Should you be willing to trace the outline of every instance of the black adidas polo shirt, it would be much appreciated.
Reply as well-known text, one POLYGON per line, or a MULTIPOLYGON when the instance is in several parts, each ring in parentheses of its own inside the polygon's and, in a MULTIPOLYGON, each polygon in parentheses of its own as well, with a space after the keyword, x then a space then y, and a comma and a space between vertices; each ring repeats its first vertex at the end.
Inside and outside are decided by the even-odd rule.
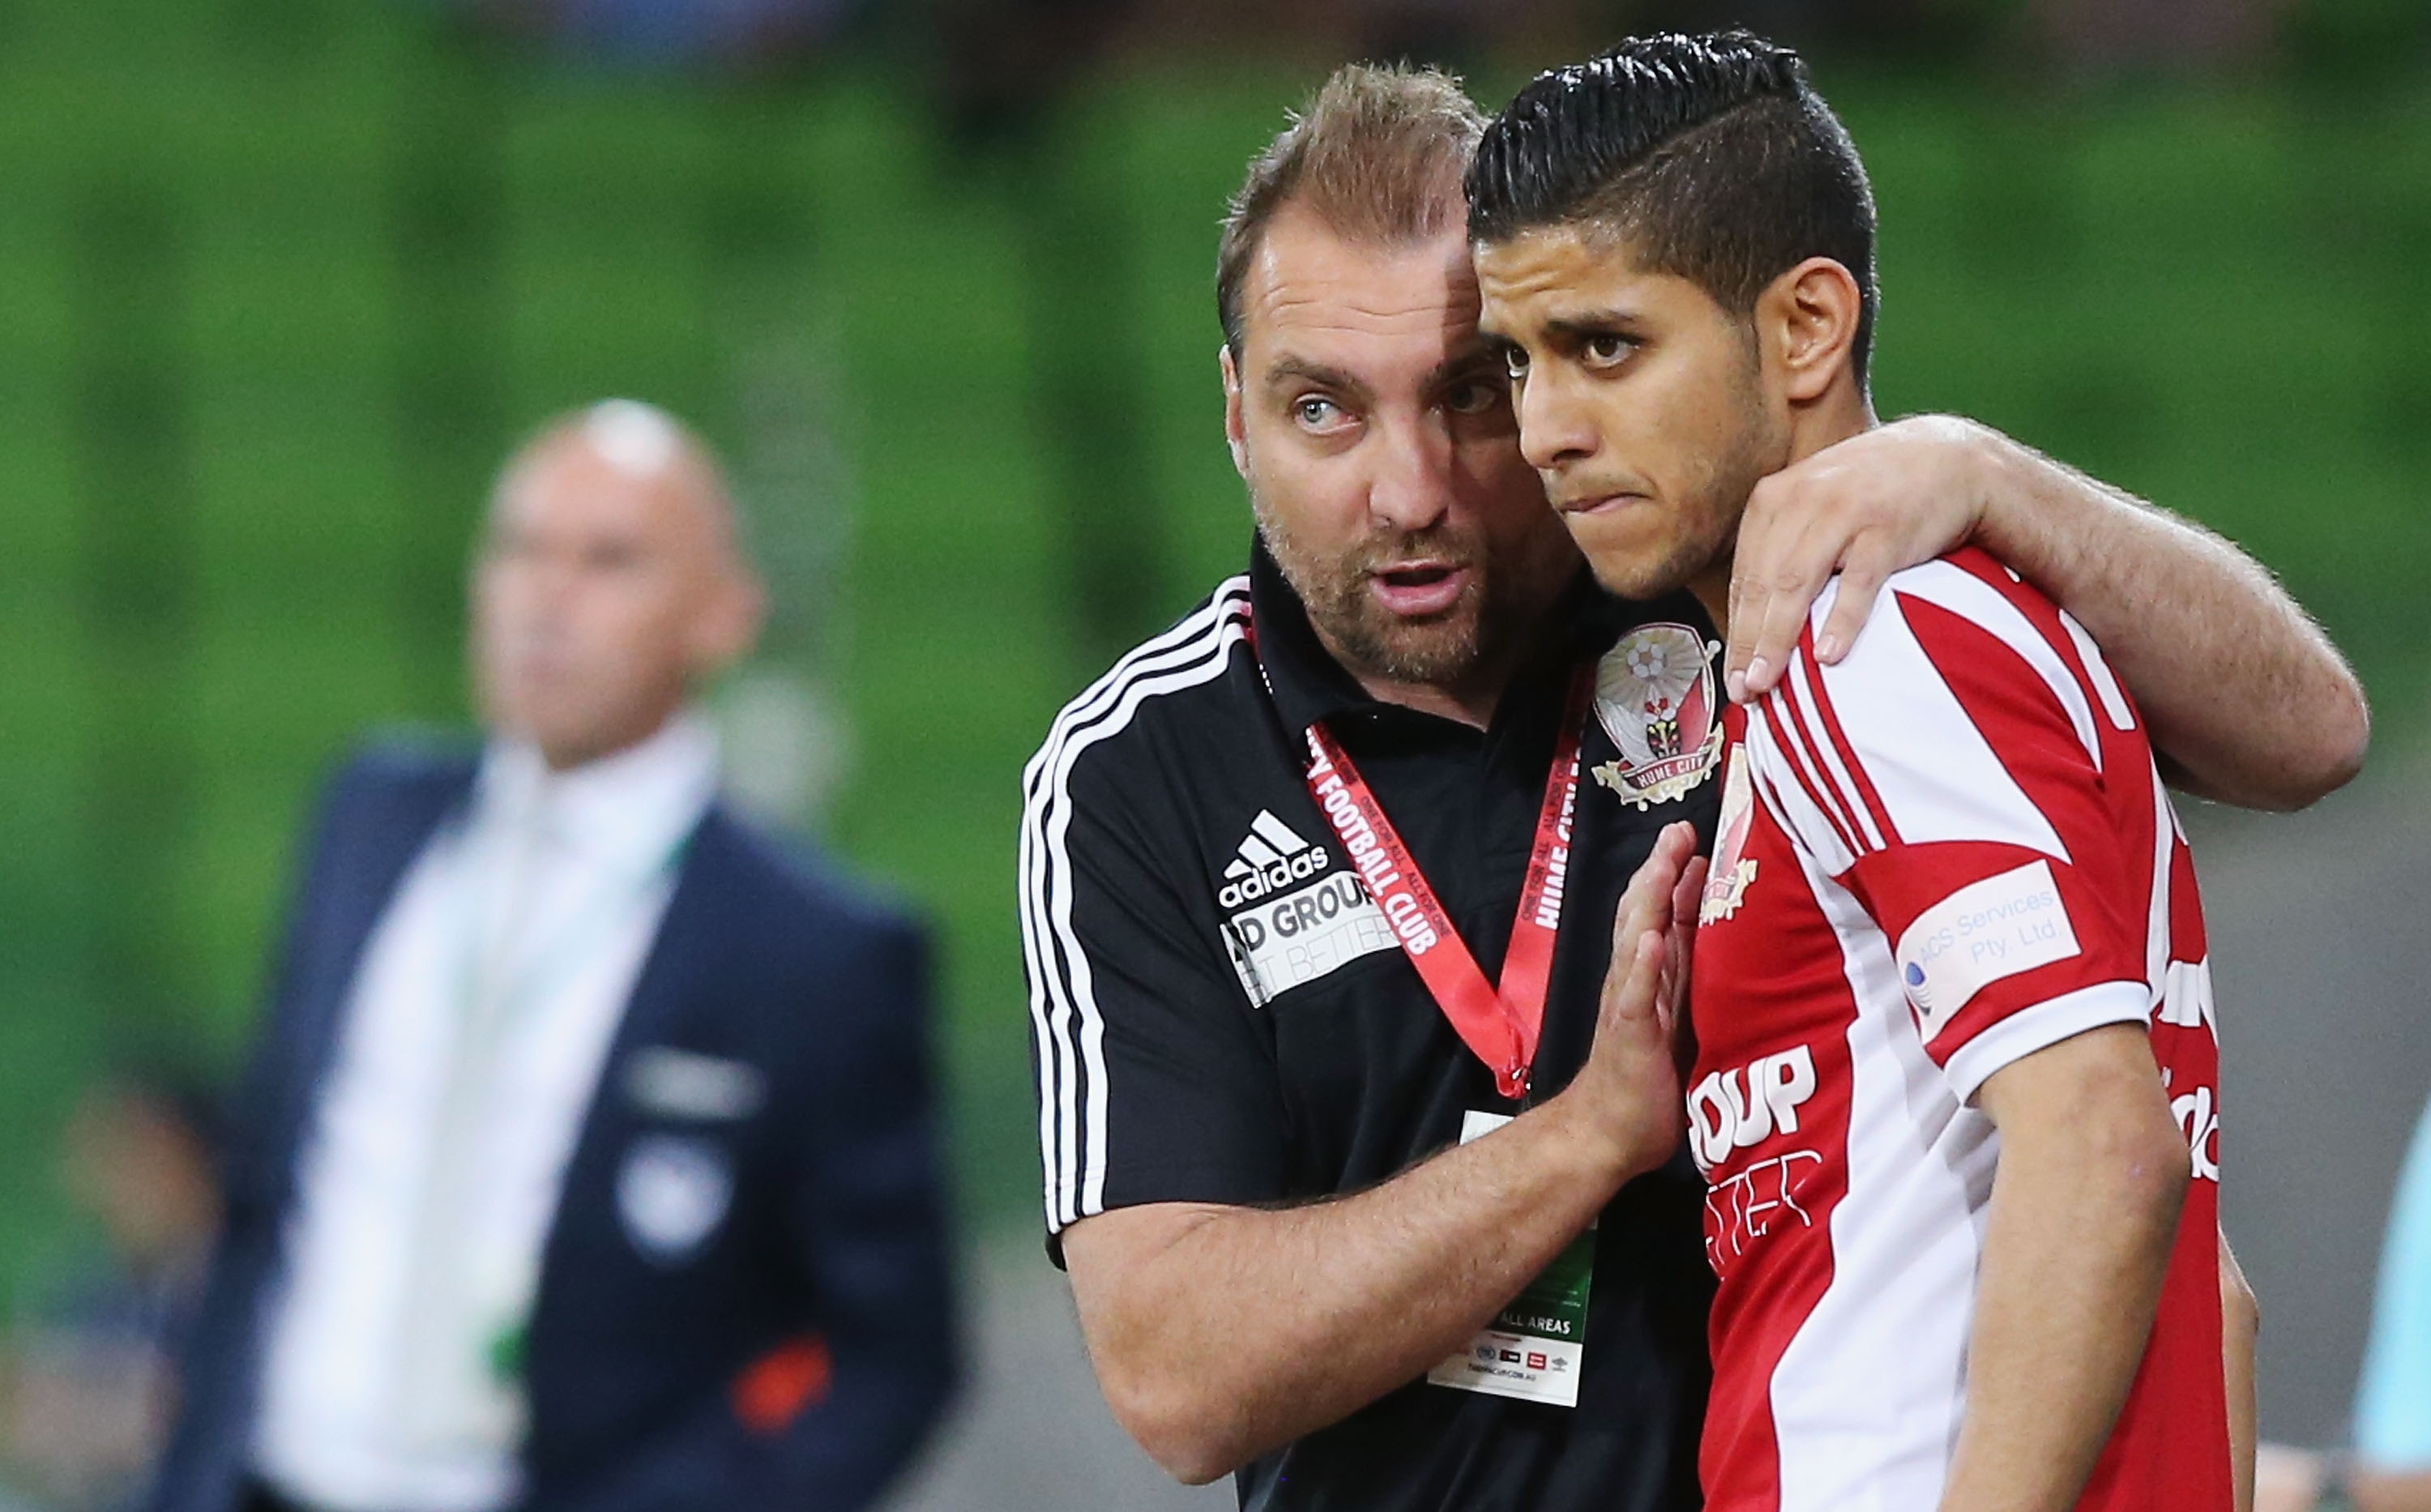
MULTIPOLYGON (((1132 654, 1065 709, 1026 772, 1020 899, 1039 1084, 1048 1234, 1106 1209, 1169 1201, 1275 1205, 1368 1187, 1457 1141, 1467 1110, 1517 1111, 1455 1033, 1363 890, 1304 783, 1305 727, 1321 718, 1353 758, 1489 978, 1499 975, 1529 856, 1569 674, 1637 627, 1669 621, 1708 639, 1708 622, 1690 596, 1633 607, 1602 596, 1584 577, 1559 609, 1560 634, 1514 681, 1486 731, 1371 699, 1324 651, 1281 573, 1259 548, 1250 571, 1132 654)), ((1712 1285, 1701 1244, 1702 1181, 1685 1157, 1624 1188, 1601 1217, 1579 1405, 1567 1410, 1415 1383, 1243 1470, 1236 1481, 1244 1508, 1459 1512, 1658 1512, 1697 1506, 1695 1453, 1708 1375, 1703 1327, 1712 1285)), ((1590 1043, 1618 896, 1664 824, 1685 816, 1710 835, 1718 781, 1639 807, 1585 773, 1620 754, 1600 718, 1586 731, 1567 894, 1534 1085, 1539 1099, 1568 1084, 1590 1043)))

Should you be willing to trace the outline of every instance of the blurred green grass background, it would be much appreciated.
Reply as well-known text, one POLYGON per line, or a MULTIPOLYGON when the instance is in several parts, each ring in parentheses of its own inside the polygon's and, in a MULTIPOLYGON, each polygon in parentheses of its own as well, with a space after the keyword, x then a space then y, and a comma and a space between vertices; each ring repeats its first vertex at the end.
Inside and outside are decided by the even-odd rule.
MULTIPOLYGON (((0 1274, 20 1270, 60 1232, 48 1152, 68 1099, 127 1025, 176 1025, 230 1064, 250 1022, 296 828, 317 777, 363 731, 408 721, 461 726, 456 580, 487 472, 514 436, 554 411, 614 393, 664 402, 741 455, 754 448, 754 374, 808 371, 849 486, 850 543, 818 650, 860 752, 828 842, 930 909, 947 940, 944 1010, 965 1208, 980 1220, 1020 1222, 1036 1199, 1025 1021, 1012 893, 1018 768, 1060 702, 1097 671, 1070 591, 1057 446, 1103 437, 1158 559, 1139 564, 1148 617, 1169 618, 1242 561, 1247 518, 1221 444, 1209 291, 1216 221, 1242 166, 1319 70, 1163 62, 1115 77, 1051 122, 1045 157, 1066 165, 1058 201, 1104 257, 1098 293, 1040 315, 1032 175, 1004 157, 957 158, 908 77, 877 64, 834 70, 784 88, 663 80, 470 56, 406 8, 310 0, 159 4, 0 3, 0 1274), (1043 330, 1084 381, 1036 382, 1043 330)), ((2049 92, 1825 61, 1818 71, 1870 162, 1884 213, 1880 407, 1964 411, 2230 533, 2284 577, 2362 665, 2389 731, 2413 720, 2427 683, 2416 579, 2431 557, 2420 486, 2430 453, 2431 89, 2333 92, 2276 82, 2138 84, 2049 92)))

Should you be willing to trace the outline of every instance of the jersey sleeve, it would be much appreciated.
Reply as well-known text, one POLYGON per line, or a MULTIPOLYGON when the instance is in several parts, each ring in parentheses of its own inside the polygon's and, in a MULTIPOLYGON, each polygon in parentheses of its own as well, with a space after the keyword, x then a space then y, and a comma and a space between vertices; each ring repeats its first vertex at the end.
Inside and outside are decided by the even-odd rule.
POLYGON ((1157 774, 1128 769, 1122 748, 1110 743, 1078 754, 1050 739, 1028 777, 1020 848, 1020 903, 1038 1093, 1046 1219, 1050 1240, 1072 1222, 1111 1208, 1164 1201, 1253 1203, 1283 1196, 1285 1122, 1273 1052, 1208 920, 1192 909, 1180 883, 1195 870, 1193 842, 1179 817, 1182 805, 1137 791, 1157 774))
POLYGON ((1879 931, 1901 991, 1924 1049, 1966 1102, 2003 1066, 2107 1022, 2144 1022, 2152 1003, 2147 967, 2157 784, 2137 717, 2090 641, 2056 610, 1979 553, 1973 567, 1948 559, 1894 576, 1844 662, 1827 669, 1812 662, 1810 634, 1750 724, 1749 749, 1759 792, 1807 857, 1879 931))

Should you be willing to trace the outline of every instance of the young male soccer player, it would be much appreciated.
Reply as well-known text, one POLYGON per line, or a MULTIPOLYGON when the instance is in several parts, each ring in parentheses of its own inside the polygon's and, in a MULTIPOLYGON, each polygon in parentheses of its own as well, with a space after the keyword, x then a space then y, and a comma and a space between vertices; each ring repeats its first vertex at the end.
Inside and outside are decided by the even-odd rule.
MULTIPOLYGON (((2202 918, 2189 860, 2136 710, 2077 624, 1995 559, 1972 548, 1898 574, 1836 665, 1803 636, 1776 688, 1722 720, 1723 811, 1697 927, 1688 1142, 1709 1183, 1704 1239, 1721 1285, 1711 1322, 1716 1373, 1701 1465, 1711 1509, 2223 1509, 2231 1505, 2217 1235, 2217 1057, 2202 918)), ((1604 586, 1641 602, 1685 585, 1723 623, 1736 525, 1756 480, 1873 424, 1864 377, 1874 311, 1872 201, 1856 152, 1790 52, 1735 34, 1644 39, 1532 83, 1486 131, 1468 177, 1484 332, 1507 348, 1522 448, 1604 586)), ((1652 755, 1674 747, 1713 683, 1693 629, 1647 627, 1623 651, 1652 755)))

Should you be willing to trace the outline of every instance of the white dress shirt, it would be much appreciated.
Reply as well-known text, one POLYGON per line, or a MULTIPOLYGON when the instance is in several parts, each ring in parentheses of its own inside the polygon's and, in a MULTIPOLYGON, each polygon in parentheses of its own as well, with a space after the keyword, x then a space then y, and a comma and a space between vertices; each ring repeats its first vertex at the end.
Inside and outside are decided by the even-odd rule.
POLYGON ((491 1512, 515 1497, 525 1413, 517 1357, 562 1182, 610 1045, 667 904, 681 848, 716 792, 717 743, 703 721, 686 714, 637 747, 565 773, 550 773, 534 748, 500 742, 486 751, 467 814, 434 835, 406 874, 366 945, 300 1164, 298 1199, 286 1229, 286 1279, 271 1304, 254 1467, 285 1495, 339 1512, 491 1512))

